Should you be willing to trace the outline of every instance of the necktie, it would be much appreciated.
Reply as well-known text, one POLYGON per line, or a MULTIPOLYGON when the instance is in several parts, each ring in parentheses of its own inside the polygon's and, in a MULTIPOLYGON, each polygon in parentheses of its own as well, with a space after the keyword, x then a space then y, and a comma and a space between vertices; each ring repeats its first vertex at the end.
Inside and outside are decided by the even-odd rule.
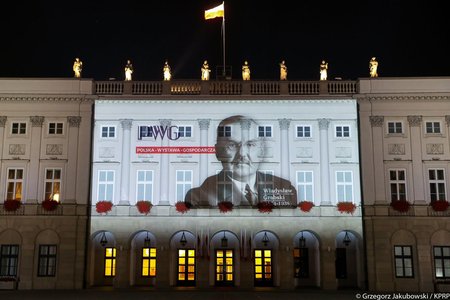
POLYGON ((245 190, 245 197, 250 205, 253 205, 255 200, 255 196, 251 190, 249 185, 247 184, 246 183, 245 190))

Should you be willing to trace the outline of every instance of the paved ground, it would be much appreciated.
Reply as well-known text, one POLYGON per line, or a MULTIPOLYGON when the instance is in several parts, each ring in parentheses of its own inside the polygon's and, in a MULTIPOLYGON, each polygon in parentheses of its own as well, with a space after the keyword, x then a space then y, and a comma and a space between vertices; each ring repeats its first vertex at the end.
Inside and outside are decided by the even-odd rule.
POLYGON ((220 288, 212 290, 191 290, 187 289, 183 290, 57 290, 11 291, 0 290, 0 300, 28 300, 32 299, 61 300, 100 300, 104 299, 111 300, 129 300, 163 300, 167 299, 172 300, 270 300, 323 300, 360 299, 355 296, 362 291, 330 291, 308 290, 287 291, 273 290, 255 290, 237 291, 232 289, 220 288))

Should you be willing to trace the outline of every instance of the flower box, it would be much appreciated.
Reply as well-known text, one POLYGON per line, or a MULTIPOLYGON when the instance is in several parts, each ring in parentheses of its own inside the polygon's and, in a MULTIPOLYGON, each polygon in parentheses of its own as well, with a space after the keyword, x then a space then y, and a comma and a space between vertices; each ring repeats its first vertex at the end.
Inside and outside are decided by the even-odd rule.
POLYGON ((3 202, 4 207, 4 210, 10 212, 15 211, 19 209, 21 205, 21 201, 20 200, 12 199, 8 199, 3 202))
POLYGON ((342 213, 353 214, 356 209, 356 205, 354 203, 350 202, 338 202, 337 205, 337 209, 342 215, 342 213))
POLYGON ((223 213, 231 212, 233 210, 233 206, 234 206, 232 202, 228 201, 223 201, 218 203, 218 207, 220 212, 223 213))
POLYGON ((191 204, 183 201, 180 201, 175 204, 176 211, 182 214, 187 213, 191 208, 191 204))
POLYGON ((399 212, 406 212, 408 211, 410 207, 410 203, 408 201, 404 200, 395 200, 391 202, 390 206, 395 210, 399 212))
POLYGON ((257 204, 258 211, 262 213, 271 213, 274 207, 274 204, 271 202, 266 201, 262 201, 257 204))
POLYGON ((46 199, 48 200, 44 200, 41 204, 42 208, 47 211, 54 211, 58 207, 59 203, 58 201, 52 200, 46 199))
POLYGON ((449 202, 448 202, 444 200, 436 200, 431 202, 430 205, 434 211, 445 211, 447 210, 449 206, 449 202))
POLYGON ((100 201, 96 203, 96 209, 97 213, 107 213, 112 210, 113 204, 111 201, 110 201, 100 201))
POLYGON ((150 212, 153 205, 152 205, 150 201, 142 200, 141 200, 136 203, 136 206, 139 212, 146 215, 150 212))
POLYGON ((305 212, 309 212, 312 208, 313 206, 314 208, 314 203, 310 201, 301 201, 298 205, 298 207, 301 211, 305 212))

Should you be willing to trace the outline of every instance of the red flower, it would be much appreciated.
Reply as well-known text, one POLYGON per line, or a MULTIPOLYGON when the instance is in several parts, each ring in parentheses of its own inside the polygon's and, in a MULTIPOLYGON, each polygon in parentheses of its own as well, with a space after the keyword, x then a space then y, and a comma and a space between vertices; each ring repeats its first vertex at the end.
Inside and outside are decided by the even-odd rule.
POLYGON ((100 201, 96 203, 96 209, 97 213, 106 213, 110 211, 111 211, 113 205, 111 201, 100 201))
POLYGON ((60 202, 52 200, 48 199, 45 199, 41 204, 43 208, 47 211, 53 211, 58 207, 59 203, 60 202))
POLYGON ((271 213, 274 207, 274 204, 271 202, 266 201, 262 201, 257 204, 257 209, 258 207, 259 212, 264 213, 271 213))
POLYGON ((175 205, 177 212, 178 212, 183 214, 187 212, 191 209, 191 204, 183 201, 178 201, 175 205))
POLYGON ((351 202, 338 202, 337 204, 337 208, 340 213, 342 213, 353 214, 356 208, 356 205, 351 202))
POLYGON ((298 205, 298 207, 301 211, 305 212, 309 212, 312 208, 313 206, 314 208, 314 203, 310 201, 301 201, 298 205))
POLYGON ((432 207, 434 211, 446 211, 449 206, 449 202, 448 202, 444 200, 435 200, 437 201, 432 201, 430 204, 432 207))
POLYGON ((229 212, 233 210, 233 203, 228 201, 223 201, 218 203, 218 207, 221 213, 225 213, 229 212))
POLYGON ((145 214, 147 215, 150 211, 153 205, 152 205, 150 201, 141 200, 137 202, 136 205, 137 208, 140 213, 145 214))
POLYGON ((20 208, 21 204, 21 201, 16 199, 8 199, 3 202, 4 207, 4 210, 7 211, 15 211, 20 208))
POLYGON ((404 200, 395 200, 391 202, 390 206, 395 210, 401 212, 406 212, 408 211, 410 207, 410 203, 408 201, 404 200))

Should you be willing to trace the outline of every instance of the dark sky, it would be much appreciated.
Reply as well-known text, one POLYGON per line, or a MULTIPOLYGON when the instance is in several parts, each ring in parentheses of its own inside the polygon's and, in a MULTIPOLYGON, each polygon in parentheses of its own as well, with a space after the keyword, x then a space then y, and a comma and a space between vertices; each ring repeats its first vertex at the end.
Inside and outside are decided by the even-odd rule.
MULTIPOLYGON (((226 49, 227 63, 233 66, 233 78, 240 79, 240 69, 244 60, 248 60, 252 73, 252 79, 277 79, 279 75, 278 63, 285 59, 289 71, 288 80, 317 80, 319 76, 319 65, 323 58, 329 63, 329 78, 355 79, 368 76, 368 62, 373 55, 379 62, 378 74, 387 77, 431 76, 450 76, 450 18, 447 10, 442 7, 446 1, 429 0, 425 1, 387 0, 373 1, 275 0, 271 1, 229 0, 225 2, 226 12, 226 49)), ((221 0, 134 0, 112 1, 92 0, 28 1, 17 0, 2 2, 1 33, 1 58, 0 77, 73 77, 72 64, 75 57, 80 57, 84 64, 83 77, 103 80, 112 77, 123 80, 123 68, 127 59, 131 60, 135 69, 133 80, 161 80, 164 60, 168 59, 172 68, 174 79, 199 79, 201 62, 206 58, 213 69, 222 63, 221 32, 221 19, 203 20, 204 10, 220 4, 221 0)))

